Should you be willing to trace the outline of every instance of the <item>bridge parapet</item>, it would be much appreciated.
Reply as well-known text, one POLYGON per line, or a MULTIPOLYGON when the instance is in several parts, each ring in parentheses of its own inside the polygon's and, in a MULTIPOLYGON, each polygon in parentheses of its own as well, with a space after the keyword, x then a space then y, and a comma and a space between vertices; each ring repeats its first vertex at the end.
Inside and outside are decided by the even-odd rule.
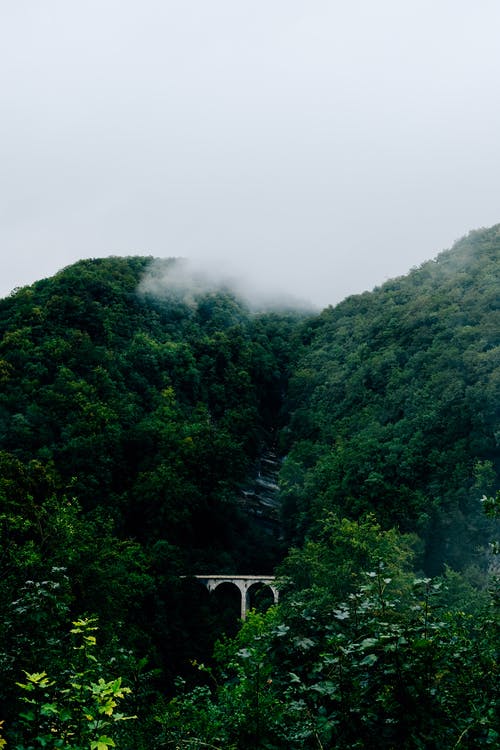
POLYGON ((209 592, 213 591, 220 585, 224 583, 229 583, 234 585, 239 589, 241 598, 241 619, 245 621, 250 602, 250 590, 253 585, 260 584, 268 586, 273 593, 274 603, 277 603, 279 594, 277 587, 274 584, 275 576, 241 575, 220 575, 195 575, 194 577, 206 586, 209 592))

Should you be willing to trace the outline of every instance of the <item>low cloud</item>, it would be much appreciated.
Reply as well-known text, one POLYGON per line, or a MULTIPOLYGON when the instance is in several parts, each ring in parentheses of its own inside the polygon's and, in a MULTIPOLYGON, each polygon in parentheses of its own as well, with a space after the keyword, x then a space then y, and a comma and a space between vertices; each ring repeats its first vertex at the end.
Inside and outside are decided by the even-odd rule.
POLYGON ((162 299, 176 299, 195 307, 198 299, 204 295, 224 292, 232 294, 254 312, 290 310, 312 311, 317 308, 309 302, 273 285, 272 280, 266 277, 259 279, 254 273, 237 270, 229 261, 179 258, 156 259, 151 263, 139 285, 139 293, 162 299))

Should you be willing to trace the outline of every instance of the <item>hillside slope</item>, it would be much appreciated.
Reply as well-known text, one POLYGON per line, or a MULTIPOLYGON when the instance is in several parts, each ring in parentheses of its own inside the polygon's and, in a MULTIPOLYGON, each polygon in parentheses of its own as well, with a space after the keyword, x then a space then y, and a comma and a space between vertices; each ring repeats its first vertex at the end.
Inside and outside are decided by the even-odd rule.
POLYGON ((444 561, 457 566, 470 561, 484 540, 479 497, 498 483, 500 461, 500 225, 490 229, 473 232, 447 251, 404 276, 390 281, 372 292, 348 298, 336 307, 327 309, 308 328, 308 346, 291 380, 287 408, 290 413, 289 454, 282 475, 290 540, 299 541, 329 509, 355 518, 369 510, 386 525, 396 524, 404 531, 417 531, 426 542, 425 567, 435 570, 444 561))
MULTIPOLYGON (((200 682, 199 662, 209 660, 215 638, 239 627, 229 599, 211 597, 185 575, 201 572, 270 572, 283 557, 281 604, 267 619, 250 621, 233 642, 218 646, 222 669, 217 690, 248 707, 238 715, 254 737, 254 689, 265 663, 271 730, 288 736, 274 747, 303 747, 302 730, 318 708, 317 731, 334 732, 336 691, 332 689, 332 633, 354 653, 375 643, 389 622, 370 599, 361 635, 348 607, 367 596, 366 575, 391 585, 394 614, 409 635, 404 660, 414 696, 426 695, 418 681, 430 666, 426 654, 437 648, 430 702, 440 690, 451 718, 472 691, 452 681, 465 654, 476 675, 474 685, 494 684, 497 643, 484 576, 488 530, 479 499, 500 486, 500 226, 471 233, 448 251, 404 276, 316 315, 252 312, 226 288, 185 293, 174 287, 146 292, 142 281, 152 258, 117 258, 82 261, 0 301, 0 699, 6 722, 21 732, 15 698, 23 670, 46 670, 64 679, 74 655, 67 636, 68 623, 86 613, 99 617, 100 663, 135 687, 129 713, 139 713, 138 742, 124 731, 125 747, 165 747, 156 711, 179 732, 190 734, 190 720, 178 722, 180 703, 164 704, 179 673, 191 684, 200 682), (414 550, 418 572, 440 573, 445 563, 466 570, 465 576, 449 572, 431 588, 442 592, 427 650, 421 653, 423 608, 411 581, 414 550), (285 542, 263 531, 242 508, 241 497, 253 497, 258 484, 273 492, 266 503, 282 507, 285 542), (242 661, 239 681, 227 676, 226 658, 242 661), (259 461, 271 461, 272 475, 254 474, 259 461), (318 665, 327 680, 319 692, 315 674, 318 665), (279 494, 274 483, 282 459, 279 494), (310 669, 315 655, 326 660, 310 669)), ((353 696, 361 685, 374 723, 356 727, 350 709, 340 724, 344 733, 366 732, 368 746, 379 733, 371 684, 382 702, 387 698, 388 673, 371 670, 380 655, 361 656, 353 672, 353 696)), ((215 710, 207 687, 186 697, 208 734, 215 710)), ((230 737, 239 733, 231 699, 222 712, 230 737)), ((401 720, 406 737, 406 704, 397 701, 387 732, 401 720)), ((412 698, 419 730, 428 705, 412 698)), ((447 735, 450 722, 438 706, 437 726, 447 735)), ((162 261, 161 278, 174 268, 177 261, 162 261)), ((463 737, 468 726, 466 715, 454 736, 463 737)), ((201 678, 214 673, 201 665, 201 678)))
MULTIPOLYGON (((69 490, 88 511, 102 505, 112 510, 124 531, 141 539, 161 538, 183 543, 190 548, 199 546, 197 534, 209 534, 208 526, 225 500, 229 498, 275 427, 289 346, 284 339, 293 318, 252 315, 229 294, 205 294, 191 304, 175 296, 162 299, 138 294, 137 287, 149 260, 141 258, 99 260, 83 261, 46 280, 22 290, 0 303, 0 363, 2 382, 0 405, 0 446, 5 474, 13 474, 39 502, 49 490, 69 490), (32 487, 29 478, 36 465, 37 477, 32 487)), ((221 539, 214 538, 214 547, 221 546, 221 539)))
POLYGON ((240 508, 240 489, 263 449, 273 442, 297 324, 297 315, 253 314, 227 291, 208 292, 185 298, 176 292, 155 296, 137 291, 152 259, 132 257, 82 261, 53 276, 0 301, 0 640, 4 644, 6 664, 27 665, 39 647, 40 623, 50 633, 66 627, 70 616, 87 611, 99 615, 104 639, 121 637, 123 645, 148 655, 164 674, 175 674, 180 663, 205 652, 221 626, 216 614, 206 607, 202 613, 181 585, 181 575, 202 572, 268 573, 281 555, 276 538, 262 532, 240 508), (36 602, 24 587, 26 581, 45 582, 44 593, 36 602))

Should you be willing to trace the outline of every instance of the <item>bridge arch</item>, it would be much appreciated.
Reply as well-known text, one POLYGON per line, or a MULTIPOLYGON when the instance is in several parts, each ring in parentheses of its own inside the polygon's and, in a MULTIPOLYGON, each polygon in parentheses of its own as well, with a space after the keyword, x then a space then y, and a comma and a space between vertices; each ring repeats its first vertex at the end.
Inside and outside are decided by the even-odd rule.
POLYGON ((241 619, 245 620, 250 604, 250 589, 256 584, 263 584, 271 590, 275 604, 278 600, 278 590, 274 583, 276 577, 272 576, 257 576, 253 575, 243 576, 219 575, 196 575, 195 578, 205 585, 209 592, 213 591, 220 585, 226 583, 232 584, 236 586, 240 593, 241 607, 241 619))

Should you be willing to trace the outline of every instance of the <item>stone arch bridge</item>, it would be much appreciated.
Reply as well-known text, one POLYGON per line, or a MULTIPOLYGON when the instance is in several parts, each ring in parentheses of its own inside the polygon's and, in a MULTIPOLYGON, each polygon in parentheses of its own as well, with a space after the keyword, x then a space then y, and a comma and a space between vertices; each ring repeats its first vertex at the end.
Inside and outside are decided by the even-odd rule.
POLYGON ((209 592, 213 591, 220 585, 226 583, 232 584, 236 586, 240 592, 241 600, 241 619, 245 620, 250 603, 250 591, 253 586, 257 584, 262 584, 270 588, 273 594, 275 604, 278 600, 278 590, 274 583, 276 577, 272 576, 244 575, 195 575, 194 578, 198 579, 201 583, 205 585, 209 592))

